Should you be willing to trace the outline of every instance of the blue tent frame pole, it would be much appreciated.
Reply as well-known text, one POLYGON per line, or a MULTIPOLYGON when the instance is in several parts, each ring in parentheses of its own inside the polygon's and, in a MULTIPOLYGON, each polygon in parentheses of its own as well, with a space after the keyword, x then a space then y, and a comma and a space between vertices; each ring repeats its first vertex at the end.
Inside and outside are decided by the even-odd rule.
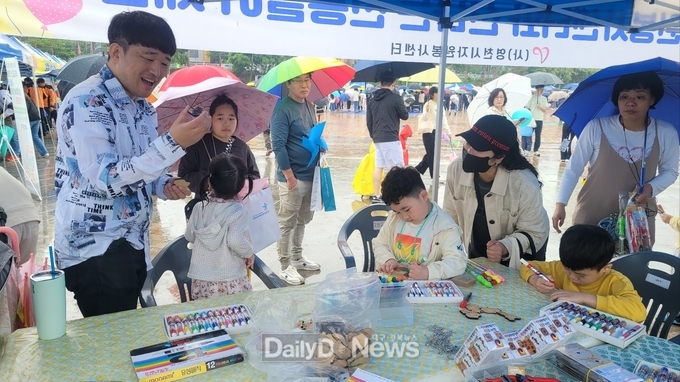
POLYGON ((441 151, 442 123, 444 115, 444 111, 443 102, 444 102, 446 67, 448 47, 448 40, 449 30, 453 26, 449 16, 450 12, 450 1, 444 1, 443 15, 439 23, 442 31, 441 42, 441 53, 439 67, 438 94, 436 120, 435 143, 433 160, 432 201, 438 203, 439 184, 440 172, 441 151))

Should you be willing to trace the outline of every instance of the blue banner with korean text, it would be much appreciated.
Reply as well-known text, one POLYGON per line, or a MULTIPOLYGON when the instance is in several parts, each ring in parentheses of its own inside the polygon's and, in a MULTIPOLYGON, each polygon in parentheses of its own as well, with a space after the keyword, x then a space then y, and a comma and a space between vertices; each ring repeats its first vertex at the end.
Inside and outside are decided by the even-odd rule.
MULTIPOLYGON (((110 20, 115 14, 129 10, 144 10, 165 18, 174 30, 179 48, 264 54, 325 56, 352 59, 365 59, 397 61, 438 62, 442 54, 440 28, 435 22, 414 16, 344 6, 292 1, 258 0, 237 0, 199 4, 183 0, 58 0, 51 2, 6 0, 6 12, 0 13, 0 33, 19 35, 106 42, 106 30, 110 20), (56 2, 62 5, 59 12, 55 11, 56 2)), ((555 27, 531 26, 468 21, 455 23, 449 32, 449 46, 445 52, 449 63, 520 66, 577 67, 598 68, 660 56, 680 62, 680 33, 673 31, 652 31, 630 34, 613 28, 555 27)))

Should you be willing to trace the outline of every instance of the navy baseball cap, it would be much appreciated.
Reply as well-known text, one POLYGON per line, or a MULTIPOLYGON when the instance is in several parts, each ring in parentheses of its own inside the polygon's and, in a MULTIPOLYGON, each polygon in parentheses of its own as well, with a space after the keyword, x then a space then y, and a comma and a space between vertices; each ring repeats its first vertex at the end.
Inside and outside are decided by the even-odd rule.
POLYGON ((471 146, 476 150, 481 152, 490 150, 497 154, 507 154, 513 145, 518 145, 518 138, 516 126, 509 120, 503 116, 495 115, 488 115, 481 118, 473 125, 471 129, 456 135, 463 137, 467 142, 471 146))

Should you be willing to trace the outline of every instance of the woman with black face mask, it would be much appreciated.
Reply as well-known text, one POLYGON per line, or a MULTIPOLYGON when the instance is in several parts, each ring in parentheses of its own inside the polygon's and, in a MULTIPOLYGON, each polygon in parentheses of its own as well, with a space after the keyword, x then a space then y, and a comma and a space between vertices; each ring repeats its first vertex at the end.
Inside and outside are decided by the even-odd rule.
POLYGON ((463 150, 463 155, 449 166, 447 177, 443 208, 463 230, 463 238, 469 258, 484 257, 516 269, 520 267, 520 259, 544 261, 550 227, 548 215, 543 206, 541 187, 536 170, 520 152, 516 129, 512 122, 502 116, 489 115, 479 119, 471 129, 458 135, 466 140, 463 150))

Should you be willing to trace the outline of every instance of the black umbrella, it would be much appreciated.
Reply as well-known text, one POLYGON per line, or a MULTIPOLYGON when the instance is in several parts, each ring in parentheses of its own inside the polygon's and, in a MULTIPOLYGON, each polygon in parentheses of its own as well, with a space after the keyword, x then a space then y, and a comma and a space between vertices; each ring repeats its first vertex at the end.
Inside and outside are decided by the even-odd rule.
POLYGON ((355 64, 354 68, 356 71, 353 81, 356 82, 375 82, 379 81, 379 75, 386 71, 390 71, 394 74, 396 78, 408 77, 412 75, 434 67, 436 65, 432 63, 396 62, 365 60, 360 60, 355 64))
POLYGON ((78 84, 93 75, 97 74, 106 63, 107 61, 107 56, 100 54, 94 54, 90 55, 85 55, 76 57, 72 59, 62 68, 57 77, 57 80, 64 80, 74 84, 78 84))
POLYGON ((417 90, 421 90, 422 88, 422 86, 420 84, 416 83, 412 83, 408 85, 408 89, 417 90))
POLYGON ((525 75, 530 78, 531 82, 531 86, 544 85, 556 85, 563 84, 563 82, 560 78, 553 74, 544 72, 536 72, 525 75))
POLYGON ((57 89, 59 93, 59 95, 62 100, 65 99, 65 98, 67 94, 76 84, 73 83, 65 80, 62 80, 57 83, 57 89))

